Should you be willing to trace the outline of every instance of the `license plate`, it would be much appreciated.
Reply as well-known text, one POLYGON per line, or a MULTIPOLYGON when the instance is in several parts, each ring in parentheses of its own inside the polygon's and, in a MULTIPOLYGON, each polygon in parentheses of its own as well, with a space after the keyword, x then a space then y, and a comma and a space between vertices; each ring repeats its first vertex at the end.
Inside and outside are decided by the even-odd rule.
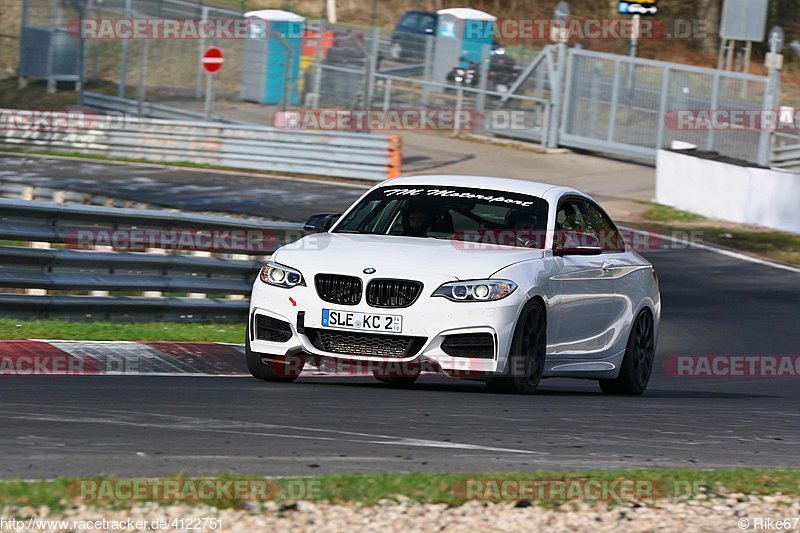
POLYGON ((343 311, 327 309, 323 309, 321 324, 324 327, 351 329, 380 332, 389 332, 398 333, 402 332, 402 316, 343 311))
POLYGON ((499 92, 504 93, 508 91, 508 86, 504 84, 497 84, 496 87, 496 92, 499 92))

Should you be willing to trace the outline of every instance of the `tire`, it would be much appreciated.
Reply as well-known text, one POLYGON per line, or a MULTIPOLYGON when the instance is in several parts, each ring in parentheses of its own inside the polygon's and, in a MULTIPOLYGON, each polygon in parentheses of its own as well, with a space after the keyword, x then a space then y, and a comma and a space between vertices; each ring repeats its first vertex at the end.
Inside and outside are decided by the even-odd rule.
POLYGON ((531 300, 523 309, 516 326, 505 374, 491 378, 487 383, 489 390, 496 392, 514 394, 534 394, 541 380, 545 364, 546 354, 546 315, 543 304, 538 300, 531 300))
POLYGON ((278 382, 292 382, 296 380, 302 371, 305 362, 303 357, 299 356, 291 356, 285 363, 277 362, 272 362, 266 363, 262 361, 262 354, 251 350, 249 339, 247 337, 245 345, 245 352, 248 368, 252 376, 263 381, 278 382))
POLYGON ((400 387, 407 387, 413 385, 417 380, 421 372, 421 366, 415 363, 416 364, 401 365, 403 372, 399 375, 388 375, 384 370, 378 369, 373 369, 373 375, 378 381, 400 387))
POLYGON ((633 324, 618 377, 616 379, 600 380, 599 383, 602 391, 607 394, 622 395, 640 395, 645 391, 651 376, 654 362, 655 346, 653 319, 651 313, 647 310, 643 310, 639 314, 633 324))

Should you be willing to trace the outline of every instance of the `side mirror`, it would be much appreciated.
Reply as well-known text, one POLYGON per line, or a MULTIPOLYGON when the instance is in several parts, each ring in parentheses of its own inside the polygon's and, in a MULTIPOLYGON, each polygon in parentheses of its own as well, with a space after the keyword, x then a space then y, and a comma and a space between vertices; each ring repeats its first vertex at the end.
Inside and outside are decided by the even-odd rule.
POLYGON ((325 232, 329 230, 340 217, 342 214, 314 214, 309 217, 304 226, 304 230, 308 232, 315 233, 325 232))
POLYGON ((597 236, 592 233, 566 230, 567 231, 558 232, 556 236, 556 243, 554 249, 554 255, 560 256, 573 255, 582 255, 586 256, 595 255, 600 255, 603 251, 603 247, 597 236))

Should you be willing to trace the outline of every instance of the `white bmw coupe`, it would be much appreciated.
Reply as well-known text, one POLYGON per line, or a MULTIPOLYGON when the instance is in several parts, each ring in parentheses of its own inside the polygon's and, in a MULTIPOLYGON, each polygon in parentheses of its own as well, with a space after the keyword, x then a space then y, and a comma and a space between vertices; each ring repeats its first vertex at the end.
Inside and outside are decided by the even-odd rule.
POLYGON ((387 180, 368 191, 342 215, 314 215, 306 224, 307 236, 276 251, 253 285, 246 342, 246 358, 253 377, 270 381, 293 381, 306 364, 366 368, 382 381, 399 385, 413 383, 421 371, 434 371, 444 375, 485 381, 491 390, 525 394, 534 392, 542 378, 565 377, 597 380, 605 393, 638 395, 644 392, 652 373, 661 309, 657 277, 652 265, 628 247, 611 219, 591 197, 575 189, 540 183, 489 177, 457 176, 416 176, 387 180))

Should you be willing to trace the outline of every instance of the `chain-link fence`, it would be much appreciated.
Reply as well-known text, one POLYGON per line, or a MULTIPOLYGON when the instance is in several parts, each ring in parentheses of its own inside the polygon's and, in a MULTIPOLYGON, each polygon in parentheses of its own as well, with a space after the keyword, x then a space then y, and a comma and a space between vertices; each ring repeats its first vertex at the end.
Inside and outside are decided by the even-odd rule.
MULTIPOLYGON (((444 43, 438 32, 391 30, 307 20, 292 28, 289 17, 285 26, 270 22, 259 35, 251 29, 231 35, 128 38, 85 38, 82 49, 88 90, 131 100, 142 110, 150 103, 192 116, 213 116, 204 99, 211 93, 216 118, 274 125, 276 112, 320 110, 371 111, 460 112, 448 125, 454 129, 474 129, 533 141, 652 159, 657 150, 678 139, 725 155, 751 161, 763 161, 770 135, 753 128, 740 131, 673 127, 671 116, 682 110, 730 110, 743 112, 765 110, 774 102, 777 89, 767 78, 596 52, 559 45, 503 47, 488 41, 469 57, 456 55, 443 60, 444 43), (222 48, 225 60, 212 85, 200 62, 204 51, 212 44, 222 48)), ((119 20, 245 21, 243 12, 207 6, 188 0, 25 0, 27 26, 44 26, 65 31, 78 16, 97 21, 119 20)))

